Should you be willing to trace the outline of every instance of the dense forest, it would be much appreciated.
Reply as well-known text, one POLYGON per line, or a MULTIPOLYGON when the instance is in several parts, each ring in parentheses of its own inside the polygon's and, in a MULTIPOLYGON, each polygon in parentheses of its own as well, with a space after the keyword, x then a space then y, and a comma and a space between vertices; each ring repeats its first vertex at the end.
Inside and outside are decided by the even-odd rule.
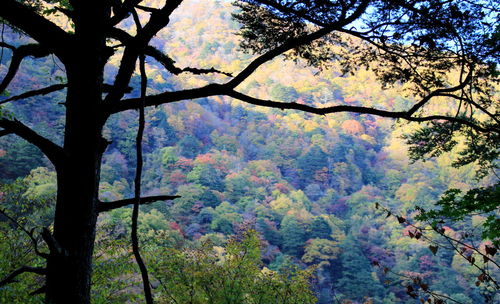
MULTIPOLYGON (((251 105, 226 96, 215 96, 146 108, 143 147, 142 194, 147 197, 167 195, 173 198, 140 205, 138 232, 142 255, 148 268, 155 299, 159 303, 275 303, 350 303, 498 303, 500 272, 495 256, 499 243, 499 178, 476 162, 460 166, 455 165, 468 142, 464 140, 425 159, 416 159, 408 134, 420 128, 420 124, 349 112, 323 115, 251 105), (465 194, 472 189, 490 190, 486 199, 493 208, 448 219, 425 212, 465 194)), ((53 165, 38 149, 19 137, 9 135, 0 137, 0 280, 24 265, 42 266, 44 261, 36 252, 46 250, 42 231, 52 229, 57 190, 56 174, 53 165)), ((340 63, 324 68, 311 66, 303 59, 289 60, 278 57, 261 68, 239 87, 242 92, 264 100, 271 99, 318 107, 343 104, 384 109, 403 109, 413 105, 416 97, 401 84, 382 86, 373 70, 363 69, 354 74, 343 73, 340 63)), ((228 1, 185 1, 170 16, 169 31, 161 31, 150 43, 174 56, 175 64, 181 67, 193 64, 233 74, 241 70, 254 58, 241 50, 240 24, 232 15, 239 9, 228 1)), ((132 207, 104 211, 98 218, 92 277, 92 303, 142 303, 143 299, 140 274, 129 245, 132 207)), ((100 172, 99 199, 103 204, 134 197, 134 180, 137 166, 136 135, 139 124, 139 112, 132 110, 111 115, 102 133, 108 144, 103 156, 100 172)), ((57 144, 63 144, 65 114, 65 90, 7 103, 0 110, 8 112, 57 144)), ((28 90, 66 82, 64 68, 55 56, 26 58, 2 98, 16 96, 28 90)), ((145 70, 148 80, 147 94, 200 86, 229 76, 222 74, 184 74, 174 77, 155 61, 146 60, 145 70)), ((44 298, 38 290, 43 280, 37 272, 19 275, 15 283, 0 285, 0 303, 42 303, 44 298)), ((19 45, 31 41, 22 33, 3 24, 1 40, 19 45)), ((103 82, 112 83, 119 70, 120 54, 115 54, 106 68, 103 82)), ((140 98, 141 77, 138 73, 131 80, 129 98, 140 98)), ((3 50, 0 59, 0 77, 7 73, 12 54, 3 50)), ((433 111, 447 111, 453 101, 432 104, 433 111)), ((129 29, 134 28, 134 21, 127 18, 122 26, 129 29)), ((65 18, 54 17, 64 28, 65 18)))

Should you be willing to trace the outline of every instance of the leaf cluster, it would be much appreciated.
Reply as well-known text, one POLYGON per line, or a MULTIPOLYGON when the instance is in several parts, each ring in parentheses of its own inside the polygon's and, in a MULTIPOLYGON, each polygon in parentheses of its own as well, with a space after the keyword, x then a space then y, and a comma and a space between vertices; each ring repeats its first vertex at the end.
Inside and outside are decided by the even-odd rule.
POLYGON ((451 189, 445 192, 441 198, 436 204, 440 209, 426 210, 419 208, 420 214, 415 218, 418 220, 431 222, 433 226, 437 226, 437 224, 445 219, 456 221, 464 220, 465 218, 475 214, 486 215, 486 220, 482 226, 482 238, 491 240, 496 246, 500 245, 500 219, 498 216, 498 211, 500 199, 500 183, 496 183, 495 185, 488 187, 471 189, 464 194, 458 189, 451 189))

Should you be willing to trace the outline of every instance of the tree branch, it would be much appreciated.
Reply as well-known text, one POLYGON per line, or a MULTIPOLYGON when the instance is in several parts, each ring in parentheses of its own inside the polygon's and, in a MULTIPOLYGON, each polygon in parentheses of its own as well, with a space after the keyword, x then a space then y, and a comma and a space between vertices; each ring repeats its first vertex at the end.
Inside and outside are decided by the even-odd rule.
MULTIPOLYGON (((170 92, 165 92, 155 95, 146 96, 145 101, 145 107, 156 106, 163 104, 175 102, 183 100, 202 98, 224 94, 224 87, 219 84, 210 84, 203 87, 170 92)), ((128 99, 125 99, 115 103, 107 105, 107 109, 108 115, 132 109, 138 109, 140 105, 140 98, 132 98, 128 99)))
MULTIPOLYGON (((137 162, 134 183, 134 201, 132 213, 131 235, 132 249, 134 256, 141 273, 142 280, 145 299, 147 304, 153 304, 154 302, 147 268, 141 255, 140 250, 138 236, 138 225, 139 209, 141 201, 141 185, 142 181, 143 159, 142 143, 145 126, 145 100, 148 80, 147 79, 145 68, 145 57, 144 53, 139 53, 139 66, 141 82, 140 91, 140 96, 141 100, 139 112, 139 124, 136 139, 136 156, 137 162)), ((138 14, 134 8, 132 12, 138 31, 142 29, 138 14)))
MULTIPOLYGON (((99 213, 108 211, 120 208, 125 207, 134 203, 135 199, 136 198, 132 198, 130 199, 126 199, 110 202, 99 202, 97 208, 97 210, 99 213)), ((158 196, 142 197, 140 199, 140 203, 143 204, 149 204, 158 201, 167 200, 171 200, 181 197, 179 196, 175 196, 162 195, 158 196)))
POLYGON ((16 119, 10 120, 4 118, 0 118, 0 127, 4 128, 3 132, 10 132, 17 135, 32 144, 39 148, 48 158, 57 169, 60 165, 64 158, 64 153, 62 148, 54 143, 48 139, 40 135, 33 130, 16 119))
MULTIPOLYGON (((152 13, 150 19, 144 27, 138 28, 137 35, 132 38, 125 48, 115 80, 112 91, 105 97, 105 103, 116 103, 122 98, 125 93, 124 90, 128 85, 136 67, 136 63, 140 54, 143 54, 150 40, 162 29, 170 23, 170 15, 180 4, 183 0, 171 0, 166 2, 162 8, 152 13)), ((132 8, 129 8, 131 13, 132 8)), ((115 32, 112 29, 111 32, 115 32)))
POLYGON ((0 137, 5 136, 10 134, 14 134, 12 133, 14 132, 5 130, 0 130, 0 137))
POLYGON ((53 23, 38 14, 31 8, 15 0, 3 0, 1 6, 0 17, 8 22, 15 27, 21 30, 40 43, 47 49, 61 55, 67 47, 71 36, 59 27, 53 23))
POLYGON ((4 279, 0 281, 0 287, 1 287, 14 281, 17 276, 24 273, 33 273, 41 275, 45 275, 46 273, 46 269, 44 268, 38 267, 22 266, 11 273, 4 279))
POLYGON ((23 59, 29 56, 32 56, 36 58, 44 57, 49 55, 51 53, 47 49, 38 44, 27 44, 14 49, 8 71, 4 78, 0 84, 0 93, 2 93, 8 86, 16 74, 20 66, 23 59))
POLYGON ((0 209, 0 214, 1 214, 8 219, 15 225, 25 233, 30 239, 33 245, 35 253, 36 254, 41 257, 45 259, 49 258, 48 257, 48 254, 47 254, 43 252, 39 251, 38 245, 38 241, 34 236, 34 234, 35 228, 33 228, 29 231, 15 219, 6 213, 4 209, 0 209))
POLYGON ((348 17, 332 23, 316 31, 306 35, 292 38, 286 41, 280 46, 273 49, 263 54, 255 59, 227 84, 230 88, 234 89, 251 75, 255 72, 255 70, 265 63, 286 52, 299 46, 304 45, 321 38, 334 31, 340 29, 344 26, 349 24, 355 20, 364 13, 370 1, 368 0, 363 0, 353 13, 348 17))
MULTIPOLYGON (((180 68, 175 65, 175 61, 166 54, 156 48, 152 46, 148 45, 144 51, 145 55, 153 58, 163 66, 166 70, 172 74, 177 75, 185 72, 189 72, 196 75, 216 73, 232 77, 232 74, 212 68, 208 69, 187 67, 185 68, 180 68)), ((131 43, 134 37, 129 34, 121 29, 114 28, 109 31, 109 37, 116 39, 124 45, 131 43)))
POLYGON ((410 116, 412 115, 421 108, 434 97, 439 96, 442 94, 450 93, 463 89, 472 79, 472 71, 473 69, 471 68, 467 76, 461 83, 454 87, 437 89, 426 96, 419 102, 414 105, 411 109, 407 111, 408 115, 410 116))
POLYGON ((445 120, 468 126, 479 132, 485 133, 492 132, 500 133, 500 130, 496 128, 489 128, 483 127, 471 121, 456 117, 441 115, 435 115, 419 117, 413 117, 409 111, 391 111, 383 110, 367 107, 342 105, 320 108, 313 107, 308 105, 300 104, 294 102, 288 103, 260 99, 249 96, 231 89, 230 91, 225 91, 225 95, 235 98, 248 103, 260 106, 281 109, 292 109, 315 114, 323 115, 341 112, 351 112, 363 114, 368 114, 397 119, 404 119, 408 121, 419 122, 423 122, 437 120, 445 120))
POLYGON ((46 95, 53 92, 61 90, 67 87, 67 84, 55 84, 57 85, 53 85, 39 89, 28 91, 23 93, 19 95, 13 96, 6 99, 0 101, 0 105, 8 102, 27 98, 42 95, 46 95))

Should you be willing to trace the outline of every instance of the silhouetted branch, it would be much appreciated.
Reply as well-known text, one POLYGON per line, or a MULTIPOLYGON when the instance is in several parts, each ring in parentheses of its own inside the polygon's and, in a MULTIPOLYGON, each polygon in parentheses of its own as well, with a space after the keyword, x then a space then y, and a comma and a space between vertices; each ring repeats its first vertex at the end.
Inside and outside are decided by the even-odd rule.
POLYGON ((318 30, 306 35, 292 38, 286 41, 281 45, 266 52, 255 59, 245 68, 229 82, 227 84, 230 88, 234 89, 256 71, 259 67, 286 52, 300 46, 305 45, 323 37, 339 29, 355 20, 364 13, 370 1, 368 0, 363 0, 350 16, 338 20, 318 30))
MULTIPOLYGON (((221 85, 215 84, 212 84, 199 88, 175 91, 171 92, 165 92, 155 95, 146 96, 145 101, 145 107, 156 106, 168 103, 191 99, 202 98, 219 95, 224 95, 224 87, 221 85)), ((107 111, 109 115, 120 112, 133 109, 138 109, 140 105, 140 98, 132 98, 128 99, 124 99, 118 102, 106 105, 108 106, 107 111)))
MULTIPOLYGON (((99 203, 97 208, 98 212, 104 212, 119 208, 121 208, 130 205, 134 203, 136 199, 134 198, 130 198, 132 199, 126 199, 110 202, 101 202, 99 203)), ((168 200, 172 200, 181 197, 179 196, 158 195, 160 196, 156 196, 142 197, 140 199, 140 204, 149 204, 158 201, 168 200)))
POLYGON ((32 56, 36 58, 44 57, 49 55, 51 53, 38 44, 26 44, 28 45, 23 45, 13 49, 13 53, 9 67, 7 73, 0 84, 0 93, 2 93, 8 86, 16 74, 20 66, 23 59, 29 56, 32 56))
POLYGON ((45 275, 46 273, 46 269, 44 268, 38 267, 22 266, 11 273, 4 279, 0 281, 0 287, 1 287, 14 281, 17 276, 24 273, 33 273, 41 275, 45 275))
POLYGON ((60 58, 64 58, 64 52, 67 51, 67 47, 71 40, 71 36, 55 24, 41 16, 32 8, 15 0, 2 0, 2 8, 0 11, 0 18, 4 19, 10 24, 26 33, 31 37, 50 50, 57 54, 60 58))
POLYGON ((57 169, 62 161, 64 157, 64 153, 62 148, 54 143, 48 139, 40 135, 33 130, 22 123, 16 119, 12 120, 0 118, 0 127, 4 128, 4 131, 10 132, 19 136, 40 149, 44 153, 57 169))
POLYGON ((292 109, 315 114, 323 115, 341 112, 350 112, 364 114, 370 114, 389 118, 402 119, 415 122, 422 122, 440 120, 445 120, 457 123, 471 127, 477 131, 486 133, 491 132, 495 132, 500 133, 500 130, 495 128, 486 128, 465 119, 452 116, 436 115, 417 117, 411 116, 409 112, 403 111, 393 111, 381 110, 369 107, 342 105, 319 108, 303 104, 293 102, 287 103, 260 99, 246 95, 242 93, 233 90, 226 93, 225 95, 235 98, 248 103, 260 106, 281 109, 292 109))
POLYGON ((0 130, 0 137, 5 136, 10 134, 14 134, 12 133, 14 132, 5 130, 0 130))
POLYGON ((0 41, 0 47, 3 48, 7 48, 13 51, 17 48, 16 47, 10 44, 6 43, 2 41, 0 41))
MULTIPOLYGON (((190 67, 180 68, 175 65, 175 61, 166 54, 156 48, 152 46, 148 45, 144 51, 146 55, 153 58, 158 62, 169 72, 175 75, 178 75, 182 73, 187 72, 197 75, 208 74, 220 74, 232 77, 232 74, 227 72, 221 71, 214 68, 207 69, 203 68, 194 68, 190 67)), ((109 36, 120 41, 124 45, 131 43, 134 37, 129 34, 121 29, 114 28, 109 31, 109 36)))
MULTIPOLYGON (((166 2, 162 8, 152 13, 148 22, 141 28, 137 27, 137 34, 131 38, 126 45, 112 89, 105 99, 105 103, 118 103, 125 93, 125 89, 128 85, 133 74, 136 68, 136 64, 140 54, 143 54, 150 40, 162 29, 170 23, 170 16, 175 9, 179 6, 182 0, 171 0, 166 2)), ((128 13, 132 13, 133 7, 129 7, 128 13)))
POLYGON ((15 219, 6 213, 4 209, 0 209, 0 214, 1 214, 9 220, 26 234, 30 239, 33 245, 35 253, 36 254, 41 257, 46 259, 48 258, 48 254, 39 251, 38 246, 38 240, 35 238, 34 233, 35 229, 34 228, 28 231, 28 230, 15 219))
MULTIPOLYGON (((145 298, 147 304, 154 304, 148 272, 148 271, 140 253, 139 243, 137 230, 138 226, 139 207, 141 202, 141 186, 142 180, 143 158, 142 143, 145 126, 145 101, 147 86, 147 77, 145 67, 145 56, 142 52, 139 56, 139 66, 141 82, 140 93, 141 101, 139 111, 139 124, 136 139, 136 156, 137 162, 134 183, 134 201, 132 213, 132 218, 131 237, 133 253, 140 270, 142 279, 145 298)), ((134 8, 132 12, 136 26, 139 32, 143 30, 137 13, 134 8)))
POLYGON ((42 95, 46 95, 53 92, 61 90, 67 87, 67 84, 55 84, 57 85, 52 85, 44 88, 28 91, 18 95, 10 97, 6 99, 0 101, 0 105, 8 102, 27 98, 42 95))
POLYGON ((30 296, 41 294, 45 293, 46 291, 46 285, 44 285, 39 288, 35 290, 34 291, 29 293, 30 296))

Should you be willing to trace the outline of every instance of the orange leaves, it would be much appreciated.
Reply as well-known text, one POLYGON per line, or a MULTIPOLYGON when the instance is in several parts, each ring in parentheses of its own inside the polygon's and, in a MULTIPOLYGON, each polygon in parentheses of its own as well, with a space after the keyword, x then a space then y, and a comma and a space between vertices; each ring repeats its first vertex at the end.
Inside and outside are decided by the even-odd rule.
POLYGON ((365 132, 364 128, 362 124, 355 120, 347 120, 343 122, 341 128, 347 133, 353 135, 360 135, 364 133, 365 132))

